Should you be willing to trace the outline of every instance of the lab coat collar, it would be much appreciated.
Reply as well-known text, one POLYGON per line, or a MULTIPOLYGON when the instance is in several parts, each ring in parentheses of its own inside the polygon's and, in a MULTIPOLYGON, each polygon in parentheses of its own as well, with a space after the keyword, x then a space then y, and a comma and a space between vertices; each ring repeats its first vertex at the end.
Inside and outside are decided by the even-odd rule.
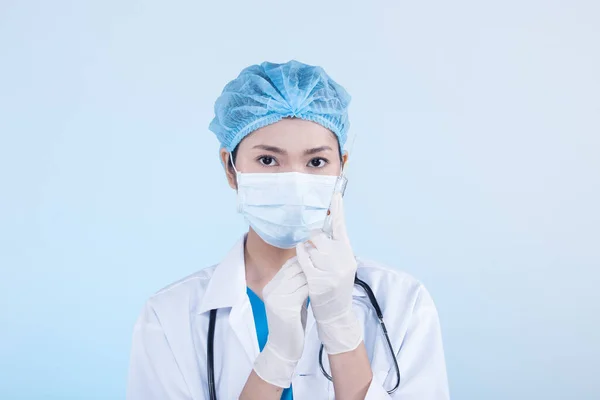
POLYGON ((247 295, 246 286, 244 255, 244 245, 246 238, 245 234, 232 248, 220 264, 217 265, 209 282, 204 295, 198 308, 198 314, 204 313, 213 309, 232 307, 242 303, 247 295))
MULTIPOLYGON (((249 366, 259 353, 258 341, 251 306, 247 295, 246 284, 244 254, 244 247, 246 236, 245 234, 233 247, 222 262, 215 268, 197 312, 204 313, 212 309, 231 308, 228 318, 229 324, 234 334, 231 338, 232 342, 228 342, 227 346, 231 347, 236 345, 236 339, 242 347, 248 358, 249 366)), ((239 363, 243 361, 238 358, 236 362, 239 363)))
MULTIPOLYGON (((216 268, 211 278, 198 310, 198 314, 204 313, 213 309, 232 307, 237 304, 241 304, 245 299, 247 295, 246 288, 244 246, 246 240, 247 234, 244 234, 232 248, 220 264, 216 268)), ((353 297, 366 297, 364 291, 354 284, 353 293, 353 297)), ((360 267, 361 262, 360 259, 356 259, 360 267)))

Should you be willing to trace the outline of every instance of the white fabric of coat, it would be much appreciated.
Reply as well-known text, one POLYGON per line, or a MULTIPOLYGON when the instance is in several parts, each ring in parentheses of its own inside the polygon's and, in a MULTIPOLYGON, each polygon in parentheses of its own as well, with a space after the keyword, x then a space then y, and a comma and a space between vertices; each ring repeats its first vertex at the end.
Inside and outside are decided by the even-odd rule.
MULTIPOLYGON (((238 398, 251 371, 259 350, 252 310, 246 291, 244 260, 244 237, 238 242, 220 264, 202 270, 162 289, 147 301, 134 327, 127 391, 127 400, 209 400, 207 377, 207 335, 210 309, 218 309, 214 342, 214 369, 217 398, 230 400, 238 398)), ((396 374, 374 310, 362 288, 355 286, 353 294, 354 309, 364 328, 364 340, 374 376, 365 399, 438 400, 450 399, 439 321, 436 308, 427 290, 410 275, 374 262, 358 259, 358 277, 370 285, 380 305, 401 372, 401 385, 391 396, 385 391, 395 384, 396 374)), ((318 357, 320 345, 314 317, 309 306, 304 350, 292 381, 294 400, 334 399, 333 385, 320 371, 318 357)), ((329 371, 328 357, 324 353, 323 360, 325 368, 329 371)))

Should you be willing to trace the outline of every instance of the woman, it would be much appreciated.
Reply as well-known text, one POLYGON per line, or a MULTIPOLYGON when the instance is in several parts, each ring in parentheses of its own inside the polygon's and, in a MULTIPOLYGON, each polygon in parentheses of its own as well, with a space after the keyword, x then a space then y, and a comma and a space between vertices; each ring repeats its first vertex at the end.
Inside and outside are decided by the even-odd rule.
POLYGON ((238 209, 249 223, 249 229, 220 264, 202 270, 159 291, 148 300, 135 326, 127 395, 129 400, 179 399, 210 399, 212 390, 218 399, 331 399, 369 399, 440 400, 449 398, 438 316, 430 295, 420 283, 401 271, 355 258, 346 233, 341 193, 334 191, 348 154, 342 154, 349 126, 347 112, 350 96, 320 68, 292 61, 284 64, 261 63, 247 68, 223 90, 215 105, 215 118, 209 126, 221 142, 220 155, 230 187, 237 191, 238 209), (391 345, 389 349, 367 290, 355 285, 355 277, 369 285, 382 311, 391 345), (394 356, 399 366, 400 383, 394 365, 394 356), (330 229, 323 230, 326 218, 330 219, 330 229), (323 372, 332 376, 332 383, 323 372))

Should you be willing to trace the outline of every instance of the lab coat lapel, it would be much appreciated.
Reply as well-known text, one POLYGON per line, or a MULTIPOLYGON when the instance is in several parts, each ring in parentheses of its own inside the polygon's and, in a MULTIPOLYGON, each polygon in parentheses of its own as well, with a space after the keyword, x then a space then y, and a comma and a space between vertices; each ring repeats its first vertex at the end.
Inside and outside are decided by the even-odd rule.
POLYGON ((258 342, 254 320, 250 303, 247 297, 240 302, 241 303, 232 307, 229 317, 229 324, 234 335, 232 335, 232 340, 237 340, 243 348, 249 362, 253 363, 259 353, 258 342))
POLYGON ((231 305, 232 307, 229 316, 229 323, 235 338, 242 346, 249 362, 253 362, 259 353, 258 342, 252 310, 247 293, 247 286, 245 273, 244 245, 246 236, 245 235, 239 246, 232 251, 231 257, 226 258, 228 265, 224 269, 226 273, 219 276, 219 282, 216 282, 216 287, 223 288, 231 287, 232 292, 230 295, 232 299, 231 305))
POLYGON ((228 335, 225 341, 226 367, 227 383, 226 388, 227 394, 226 398, 231 399, 238 398, 252 370, 254 360, 258 356, 259 352, 258 344, 251 307, 248 300, 232 307, 228 320, 229 326, 228 335))
POLYGON ((230 394, 229 398, 235 398, 239 395, 238 386, 239 381, 243 385, 251 371, 253 363, 259 352, 257 336, 251 307, 246 290, 244 251, 245 235, 232 249, 219 265, 215 269, 207 288, 205 295, 199 308, 199 313, 205 313, 212 309, 225 309, 230 308, 227 320, 229 328, 215 334, 222 335, 225 348, 216 350, 217 354, 225 354, 225 370, 227 371, 228 381, 227 387, 230 394))

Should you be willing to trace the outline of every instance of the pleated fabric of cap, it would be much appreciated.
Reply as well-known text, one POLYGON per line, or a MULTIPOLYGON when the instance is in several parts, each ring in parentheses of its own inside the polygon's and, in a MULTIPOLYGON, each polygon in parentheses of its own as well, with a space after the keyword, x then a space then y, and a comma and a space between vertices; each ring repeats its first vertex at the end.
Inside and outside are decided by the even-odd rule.
POLYGON ((215 133, 223 148, 232 152, 242 139, 257 129, 276 122, 287 117, 295 117, 316 122, 329 129, 336 135, 341 148, 345 143, 349 127, 348 110, 351 97, 344 88, 329 77, 321 67, 308 65, 294 60, 281 64, 266 62, 243 69, 237 78, 227 84, 216 101, 214 108, 215 116, 208 128, 215 133))

